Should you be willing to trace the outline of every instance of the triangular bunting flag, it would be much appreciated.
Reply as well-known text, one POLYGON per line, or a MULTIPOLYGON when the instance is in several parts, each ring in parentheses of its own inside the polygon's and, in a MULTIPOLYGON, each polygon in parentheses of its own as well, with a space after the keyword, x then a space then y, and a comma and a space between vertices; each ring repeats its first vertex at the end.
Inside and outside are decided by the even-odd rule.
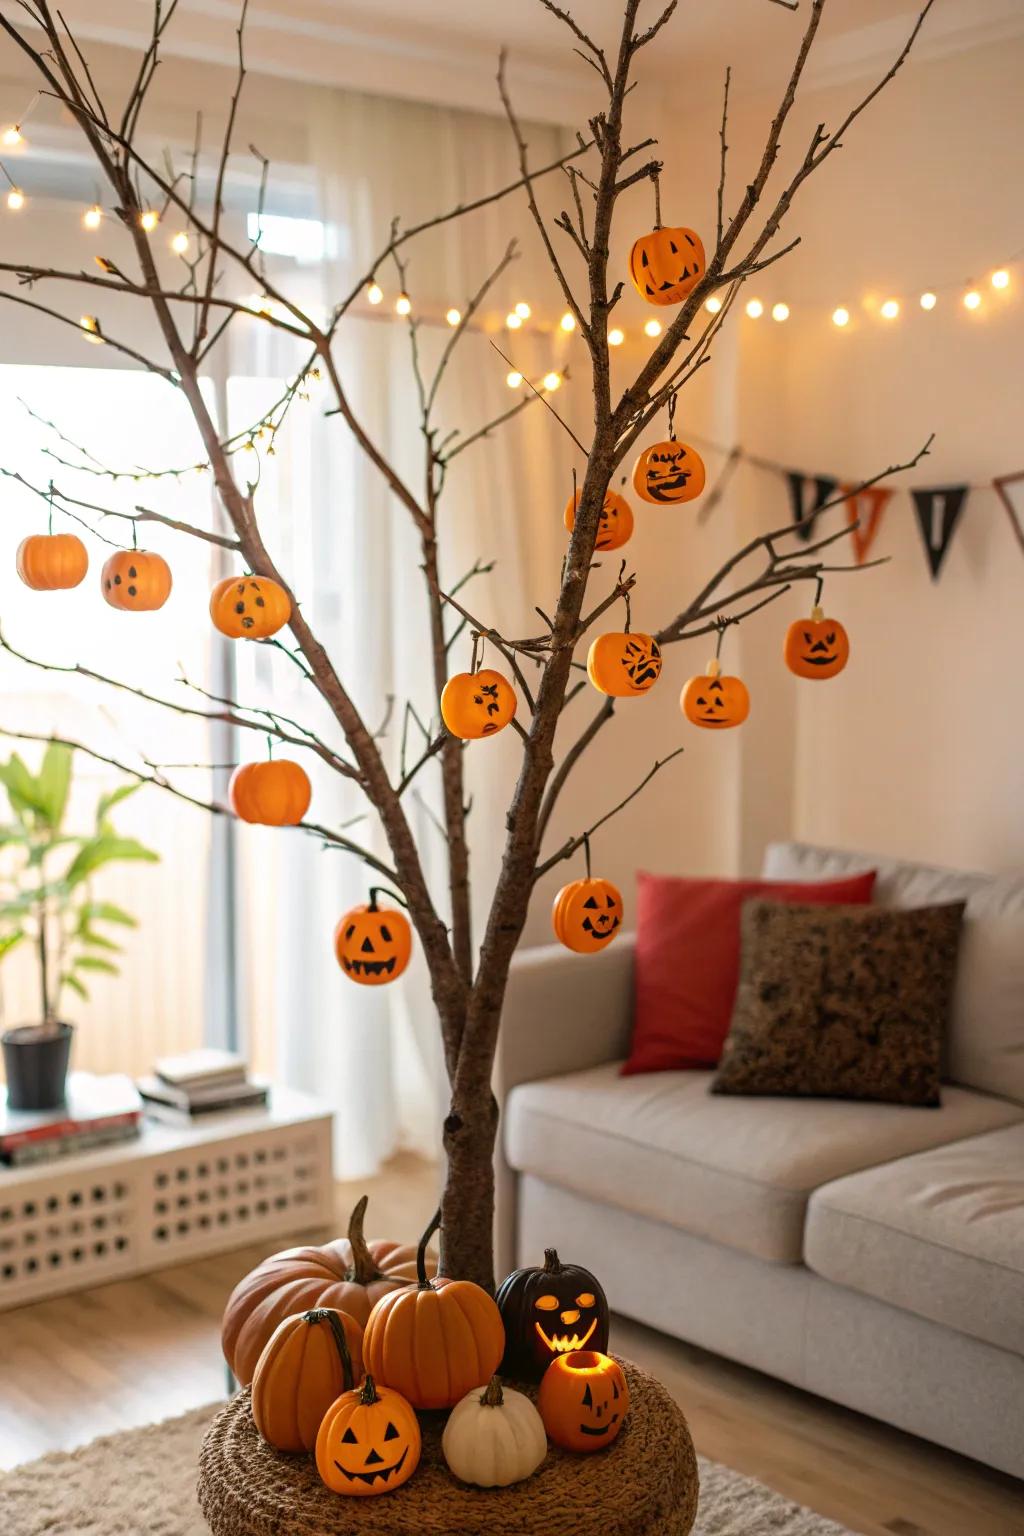
POLYGON ((992 483, 994 489, 1006 508, 1014 532, 1023 552, 1024 550, 1024 471, 1013 474, 994 477, 992 483))
POLYGON ((825 503, 831 499, 839 484, 837 479, 822 476, 810 477, 798 471, 786 471, 793 511, 794 533, 806 543, 810 540, 817 515, 825 503))
POLYGON ((965 485, 911 491, 933 581, 937 580, 965 504, 970 487, 965 485))
POLYGON ((876 538, 884 511, 893 493, 892 489, 875 486, 858 491, 851 487, 846 500, 848 522, 851 526, 850 538, 856 564, 863 565, 876 538))

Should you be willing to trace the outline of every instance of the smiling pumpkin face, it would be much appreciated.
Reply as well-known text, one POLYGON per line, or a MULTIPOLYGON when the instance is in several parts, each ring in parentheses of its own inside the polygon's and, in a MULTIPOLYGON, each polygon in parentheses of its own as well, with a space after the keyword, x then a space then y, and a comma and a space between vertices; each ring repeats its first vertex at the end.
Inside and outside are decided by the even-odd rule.
POLYGON ((704 276, 706 265, 703 244, 694 230, 683 227, 662 227, 637 240, 632 249, 629 266, 630 276, 635 288, 647 302, 660 306, 680 303, 704 276))
POLYGON ((709 664, 705 675, 691 678, 683 688, 680 700, 680 706, 684 715, 692 724, 706 729, 717 730, 739 726, 747 719, 750 709, 750 698, 746 686, 739 677, 721 674, 718 662, 714 660, 709 664))
POLYGON ((585 1350, 566 1354, 554 1360, 543 1377, 538 1396, 538 1408, 550 1439, 558 1446, 576 1452, 591 1452, 606 1449, 620 1433, 629 1405, 629 1390, 621 1368, 615 1359, 598 1351, 585 1350))
POLYGON ((607 1350, 609 1326, 608 1302, 596 1276, 581 1266, 561 1263, 555 1249, 546 1249, 544 1267, 527 1267, 516 1270, 501 1283, 496 1298, 505 1329, 506 1348, 500 1369, 503 1374, 525 1381, 538 1381, 555 1358, 585 1348, 600 1351, 607 1350))
MULTIPOLYGON (((600 515, 598 531, 595 547, 596 551, 611 551, 624 545, 630 538, 634 530, 634 517, 629 503, 617 492, 610 490, 606 493, 600 515)), ((567 530, 571 533, 575 525, 575 515, 582 492, 578 492, 568 501, 564 515, 564 523, 567 530)))
POLYGON ((787 667, 797 676, 814 680, 824 680, 835 676, 845 668, 849 659, 850 643, 845 627, 833 618, 825 616, 821 607, 816 605, 809 620, 797 620, 789 626, 785 640, 784 657, 787 667))
POLYGON ((624 910, 621 894, 611 882, 601 879, 587 878, 572 882, 561 889, 555 899, 552 911, 552 924, 555 935, 564 946, 578 953, 593 953, 606 947, 621 928, 624 910))
POLYGON ((372 1376, 367 1376, 359 1390, 344 1393, 331 1405, 321 1423, 316 1442, 316 1464, 322 1480, 333 1492, 349 1496, 362 1497, 392 1492, 410 1479, 419 1462, 421 1453, 421 1435, 415 1413, 408 1401, 393 1389, 376 1386, 372 1376))
POLYGON ((636 460, 633 472, 633 483, 636 493, 647 502, 660 505, 680 504, 696 499, 705 489, 706 473, 703 461, 692 447, 673 439, 656 443, 643 451, 636 460))

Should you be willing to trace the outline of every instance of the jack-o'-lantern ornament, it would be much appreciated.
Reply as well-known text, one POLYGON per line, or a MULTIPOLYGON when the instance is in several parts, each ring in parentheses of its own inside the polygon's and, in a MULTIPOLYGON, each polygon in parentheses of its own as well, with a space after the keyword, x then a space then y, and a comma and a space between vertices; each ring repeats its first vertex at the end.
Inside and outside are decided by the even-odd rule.
POLYGON ((492 736, 506 727, 516 714, 517 702, 515 691, 503 675, 491 669, 477 670, 453 675, 443 688, 440 705, 443 722, 451 734, 465 740, 475 740, 492 736))
POLYGON ((594 953, 606 947, 621 928, 624 912, 621 892, 608 880, 590 877, 589 872, 587 877, 567 884, 556 895, 552 910, 552 925, 556 938, 568 948, 578 953, 594 953))
POLYGON ((589 678, 594 687, 606 695, 617 697, 635 697, 648 692, 659 679, 662 668, 662 655, 658 643, 648 633, 628 632, 607 632, 594 640, 588 653, 587 668, 589 678))
MULTIPOLYGON (((631 507, 622 495, 610 489, 606 493, 600 515, 595 550, 605 552, 619 548, 628 542, 634 530, 634 519, 631 507)), ((578 491, 567 503, 564 515, 565 528, 570 532, 574 529, 576 512, 582 492, 578 491)))
POLYGON ((402 974, 409 963, 412 946, 411 926, 406 916, 396 908, 378 906, 378 888, 371 888, 369 903, 355 907, 343 916, 336 928, 334 938, 336 957, 345 975, 359 984, 373 986, 387 984, 402 974))
POLYGON ((421 1434, 415 1412, 409 1402, 395 1390, 379 1385, 368 1374, 358 1389, 341 1394, 327 1410, 317 1435, 315 1452, 317 1469, 325 1485, 337 1494, 361 1497, 392 1492, 408 1481, 418 1466, 421 1454, 421 1434))
POLYGON ((749 717, 750 699, 746 686, 738 676, 722 674, 719 659, 713 658, 709 663, 704 675, 691 678, 685 685, 681 693, 680 706, 685 717, 694 725, 712 730, 729 728, 741 725, 749 717))
POLYGON ((553 1361, 541 1381, 537 1404, 549 1438, 558 1446, 574 1452, 592 1452, 607 1448, 618 1435, 629 1407, 629 1390, 622 1368, 614 1357, 595 1351, 585 1350, 564 1355, 553 1361))
POLYGON ((19 546, 16 555, 16 571, 24 584, 35 590, 63 590, 77 587, 85 577, 88 567, 88 553, 82 540, 75 535, 65 533, 28 536, 19 546))
POLYGON ((212 591, 209 605, 212 622, 220 632, 230 638, 262 639, 273 635, 287 624, 291 616, 292 607, 289 595, 278 582, 263 576, 247 575, 243 577, 228 577, 218 583, 212 591))
POLYGON ((704 275, 706 267, 704 247, 696 231, 683 227, 660 227, 636 241, 632 248, 629 264, 630 277, 636 289, 647 302, 661 307, 682 302, 704 275))
POLYGON ((645 501, 658 505, 674 505, 691 501, 699 497, 705 488, 706 473, 703 461, 694 448, 673 438, 658 442, 641 451, 633 468, 633 486, 638 496, 645 501))
POLYGON ((845 668, 849 659, 850 645, 847 633, 843 625, 833 618, 826 616, 820 604, 815 604, 809 620, 798 620, 789 625, 785 639, 784 658, 788 669, 799 677, 815 680, 824 680, 834 677, 845 668))
POLYGON ((106 602, 114 608, 126 611, 152 611, 161 608, 167 600, 172 586, 172 576, 168 564, 159 554, 138 550, 117 552, 106 561, 101 571, 101 591, 106 602))
POLYGON ((609 1312, 606 1295, 593 1273, 578 1265, 561 1263, 555 1249, 546 1249, 543 1267, 518 1268, 503 1281, 495 1296, 505 1329, 506 1347, 500 1374, 524 1381, 539 1381, 553 1360, 562 1355, 587 1348, 604 1353, 608 1350, 609 1312))

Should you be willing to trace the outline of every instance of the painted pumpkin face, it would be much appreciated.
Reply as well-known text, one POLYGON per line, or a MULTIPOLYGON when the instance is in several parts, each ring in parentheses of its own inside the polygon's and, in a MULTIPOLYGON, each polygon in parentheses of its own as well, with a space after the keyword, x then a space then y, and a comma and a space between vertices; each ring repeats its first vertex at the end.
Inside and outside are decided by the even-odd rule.
POLYGON ((214 587, 210 600, 210 616, 216 628, 230 638, 262 639, 277 633, 291 618, 291 601, 283 586, 269 578, 256 576, 228 577, 214 587))
POLYGON ((117 552, 103 565, 101 576, 101 588, 104 599, 110 606, 127 611, 151 611, 161 608, 170 594, 172 583, 171 571, 167 563, 160 555, 139 550, 117 552))
POLYGON ((561 1263, 555 1250, 547 1248, 543 1267, 518 1268, 501 1283, 496 1298, 506 1333, 506 1350, 500 1369, 502 1374, 521 1380, 538 1381, 554 1358, 585 1348, 607 1351, 609 1324, 608 1306, 604 1291, 593 1274, 580 1266, 561 1263))
POLYGON ((650 635, 639 632, 610 632, 596 638, 590 647, 587 664, 588 675, 592 684, 601 692, 614 697, 640 696, 650 690, 661 676, 662 656, 659 645, 650 635))
POLYGON ((410 961, 412 944, 411 927, 405 915, 397 909, 377 907, 375 893, 369 903, 353 908, 338 922, 334 938, 336 956, 345 975, 359 984, 372 986, 388 984, 402 974, 410 961))
POLYGON ((695 231, 684 227, 663 227, 637 240, 632 249, 629 265, 630 277, 636 289, 647 302, 660 306, 672 305, 681 302, 704 276, 706 265, 704 248, 695 231))
POLYGON ((623 922, 624 908, 620 891, 610 882, 604 879, 586 878, 566 885, 557 893, 552 910, 552 924, 556 937, 568 948, 578 953, 592 953, 603 949, 615 936, 623 922))
POLYGON ((494 670, 484 669, 479 671, 456 674, 445 684, 440 703, 442 718, 448 730, 459 738, 469 740, 492 736, 507 726, 515 715, 517 707, 516 693, 505 677, 494 670))
POLYGON ((809 620, 796 620, 789 627, 785 639, 784 657, 787 667, 797 676, 814 680, 824 680, 835 676, 845 668, 849 659, 850 643, 845 627, 833 618, 825 616, 821 607, 816 604, 809 620))
POLYGON ((32 535, 21 542, 17 550, 16 567, 18 575, 27 586, 36 590, 54 590, 75 588, 84 578, 88 568, 88 555, 84 542, 74 534, 32 535))
POLYGON ((718 661, 711 661, 705 675, 691 678, 683 688, 680 701, 681 708, 688 721, 700 727, 715 730, 738 726, 747 719, 750 709, 750 700, 747 688, 739 677, 721 674, 718 661))
POLYGON ((629 1392, 624 1373, 616 1360, 606 1354, 585 1350, 564 1355, 553 1361, 542 1379, 538 1397, 538 1408, 550 1439, 558 1446, 576 1452, 591 1452, 607 1448, 618 1435, 629 1407, 629 1392))
POLYGON ((660 505, 684 503, 697 498, 705 489, 706 473, 703 461, 693 448, 676 440, 657 442, 644 450, 637 459, 633 471, 633 483, 636 493, 645 501, 660 505))
POLYGON ((410 1479, 419 1463, 421 1452, 421 1435, 415 1412, 405 1398, 392 1389, 376 1386, 372 1377, 367 1375, 360 1389, 340 1395, 325 1414, 316 1438, 316 1464, 323 1482, 336 1494, 360 1497, 392 1492, 410 1479))
MULTIPOLYGON (((595 549, 599 551, 611 551, 624 545, 631 538, 634 528, 634 517, 630 506, 623 496, 609 489, 605 496, 600 516, 595 549)), ((575 515, 582 492, 577 492, 574 498, 570 498, 564 513, 564 523, 567 530, 571 533, 575 525, 575 515)))

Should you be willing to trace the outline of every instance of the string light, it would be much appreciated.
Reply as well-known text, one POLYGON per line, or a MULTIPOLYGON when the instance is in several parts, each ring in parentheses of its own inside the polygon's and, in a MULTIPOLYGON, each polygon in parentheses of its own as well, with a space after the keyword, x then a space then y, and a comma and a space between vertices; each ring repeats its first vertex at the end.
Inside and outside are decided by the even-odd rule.
POLYGON ((711 296, 705 303, 705 307, 706 311, 713 315, 719 313, 722 308, 722 300, 715 296, 711 296))
POLYGON ((645 334, 653 339, 658 337, 662 331, 662 325, 658 320, 652 318, 646 322, 644 328, 645 334))
POLYGON ((19 124, 12 124, 5 128, 0 138, 5 148, 16 148, 26 143, 19 124))
POLYGON ((159 215, 155 209, 146 209, 140 214, 139 221, 140 226, 144 232, 149 233, 155 230, 159 222, 159 215))
POLYGON ((180 231, 173 236, 170 245, 170 249, 176 254, 183 255, 189 250, 189 235, 184 231, 180 231))
POLYGON ((523 321, 528 320, 531 315, 531 308, 529 304, 524 301, 520 301, 515 306, 515 314, 523 321))
POLYGON ((101 226, 103 216, 102 211, 99 205, 93 205, 84 212, 82 216, 82 224, 85 229, 91 231, 98 230, 101 226))
POLYGON ((80 320, 80 325, 86 340, 94 344, 102 344, 103 338, 99 329, 99 323, 96 317, 91 315, 81 315, 80 320))
POLYGON ((519 371, 511 370, 506 377, 506 383, 510 389, 517 389, 523 382, 523 376, 519 371))
POLYGON ((7 195, 6 201, 8 209, 12 211, 19 211, 24 207, 27 200, 23 190, 13 185, 7 195))
POLYGON ((786 321, 790 315, 790 310, 788 305, 783 302, 777 302, 773 307, 771 313, 773 320, 780 323, 786 321))
POLYGON ((610 346, 615 347, 622 345, 625 339, 625 334, 621 328, 616 327, 610 330, 608 334, 608 342, 610 346))
POLYGON ((898 301, 894 299, 888 299, 881 306, 880 312, 883 317, 889 320, 895 319, 898 316, 900 308, 898 301))
POLYGON ((973 311, 979 308, 982 302, 980 292, 973 289, 964 294, 963 300, 964 306, 969 310, 973 311))
POLYGON ((462 317, 459 309, 455 307, 448 308, 445 318, 448 324, 453 328, 459 325, 462 317))
POLYGON ((398 297, 395 304, 395 311, 401 316, 407 316, 411 313, 412 305, 411 299, 407 293, 403 292, 398 297))
POLYGON ((937 301, 937 297, 934 292, 926 291, 920 295, 920 307, 926 311, 931 311, 936 305, 937 301))
POLYGON ((990 281, 993 288, 1000 289, 1004 289, 1008 288, 1010 280, 1009 273, 1004 269, 998 269, 992 273, 990 281))
POLYGON ((746 306, 746 314, 753 319, 757 319, 761 317, 764 311, 762 302, 757 299, 751 299, 746 306))
POLYGON ((372 281, 368 286, 366 293, 367 301, 374 306, 379 305, 382 301, 384 296, 383 291, 376 281, 372 281))
POLYGON ((576 320, 574 315, 570 312, 565 312, 561 318, 560 323, 560 328, 567 333, 571 333, 576 327, 576 320))
POLYGON ((516 311, 512 311, 507 314, 505 322, 506 327, 510 330, 517 330, 522 327, 523 321, 521 316, 516 311))
POLYGON ((556 372, 553 371, 546 374, 542 381, 544 389, 549 392, 553 392, 559 388, 561 383, 561 376, 556 372))
POLYGON ((845 307, 839 306, 833 312, 831 318, 833 323, 836 327, 843 328, 849 323, 850 317, 849 311, 845 307))

